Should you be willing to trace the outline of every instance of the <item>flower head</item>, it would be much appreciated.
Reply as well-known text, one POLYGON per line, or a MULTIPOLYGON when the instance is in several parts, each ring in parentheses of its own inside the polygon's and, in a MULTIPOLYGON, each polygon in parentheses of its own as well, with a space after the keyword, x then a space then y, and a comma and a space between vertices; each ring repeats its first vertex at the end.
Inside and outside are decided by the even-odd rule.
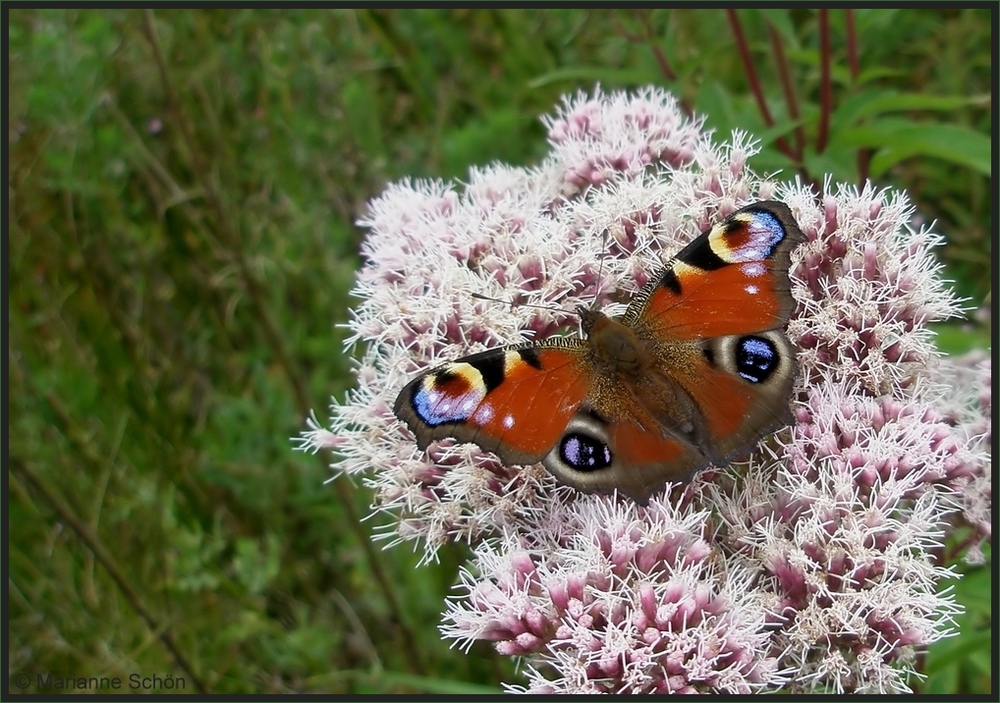
POLYGON ((300 439, 302 449, 331 448, 337 452, 336 472, 366 476, 391 541, 419 540, 429 560, 443 542, 461 540, 474 544, 472 559, 447 607, 441 632, 462 644, 489 639, 504 654, 527 657, 527 684, 510 690, 594 692, 905 691, 915 651, 948 634, 957 607, 939 583, 956 575, 931 558, 953 521, 963 519, 989 538, 989 361, 942 362, 927 324, 959 313, 931 251, 941 237, 909 225, 913 210, 903 193, 827 185, 820 197, 804 186, 761 179, 746 167, 755 145, 742 133, 719 145, 663 91, 576 95, 546 121, 552 154, 536 169, 495 166, 472 171, 465 188, 440 182, 399 182, 375 199, 361 224, 369 230, 355 293, 363 302, 353 311, 351 343, 366 344, 355 390, 333 409, 331 430, 313 425, 300 439), (772 198, 788 203, 808 241, 792 258, 792 295, 797 303, 787 333, 798 350, 798 381, 792 403, 796 422, 740 462, 701 473, 685 486, 668 486, 645 507, 614 495, 585 495, 560 484, 540 466, 510 467, 476 445, 437 441, 421 452, 391 410, 395 396, 410 377, 437 364, 492 347, 546 337, 575 324, 574 307, 594 305, 612 314, 686 243, 719 218, 750 202, 772 198), (532 304, 503 305, 474 295, 532 304))

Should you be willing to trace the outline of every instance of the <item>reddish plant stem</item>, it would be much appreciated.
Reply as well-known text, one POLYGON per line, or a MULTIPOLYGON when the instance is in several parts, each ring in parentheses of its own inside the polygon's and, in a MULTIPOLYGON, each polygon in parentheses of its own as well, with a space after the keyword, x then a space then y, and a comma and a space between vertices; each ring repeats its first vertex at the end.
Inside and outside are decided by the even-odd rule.
MULTIPOLYGON (((651 36, 649 43, 654 56, 660 69, 666 80, 671 81, 675 79, 676 75, 670 66, 665 54, 661 47, 654 44, 651 36)), ((678 99, 678 103, 682 111, 685 115, 690 117, 694 112, 690 105, 684 97, 680 96, 678 99)))
MULTIPOLYGON (((773 25, 769 22, 768 27, 772 48, 790 118, 795 121, 799 121, 800 115, 797 97, 792 80, 790 68, 783 47, 782 39, 773 25)), ((802 125, 798 124, 795 128, 795 160, 801 164, 805 146, 805 133, 802 125)))
POLYGON ((936 555, 935 563, 938 565, 947 565, 957 561, 960 555, 976 542, 982 539, 981 534, 974 530, 963 539, 949 548, 947 547, 936 555))
MULTIPOLYGON (((857 39, 853 10, 845 9, 845 28, 848 59, 852 82, 856 82, 860 72, 857 39)), ((857 164, 859 176, 859 185, 863 185, 868 177, 871 153, 870 149, 860 148, 857 155, 857 164)))
MULTIPOLYGON (((727 9, 727 15, 747 77, 749 83, 765 124, 768 128, 774 126, 774 121, 766 102, 760 82, 754 67, 750 52, 743 33, 741 24, 735 10, 727 9)), ((792 159, 796 159, 795 152, 783 137, 777 137, 776 144, 780 150, 792 159)))
POLYGON ((845 12, 846 36, 847 49, 849 65, 852 78, 857 78, 860 72, 857 43, 857 38, 855 26, 853 10, 847 8, 845 12))
POLYGON ((829 10, 820 8, 818 16, 819 24, 821 85, 819 122, 817 132, 816 152, 821 154, 825 149, 828 138, 830 118, 832 107, 832 91, 830 71, 831 58, 830 53, 829 18, 829 10))
POLYGON ((650 46, 661 72, 668 81, 676 80, 676 74, 671 67, 662 49, 654 44, 655 40, 653 27, 647 22, 641 22, 644 30, 644 34, 640 35, 630 31, 623 26, 616 17, 612 17, 611 21, 617 32, 628 41, 632 43, 643 44, 648 44, 650 46))
MULTIPOLYGON (((656 44, 652 26, 648 24, 644 24, 645 31, 643 36, 627 30, 616 18, 612 17, 611 22, 617 32, 629 42, 648 45, 659 68, 666 81, 674 81, 677 77, 676 73, 672 68, 662 48, 656 44)), ((691 116, 694 112, 684 97, 678 97, 678 104, 685 115, 691 116)))
POLYGON ((677 76, 670 66, 665 54, 661 47, 654 45, 651 40, 651 46, 653 54, 662 73, 667 80, 674 80, 677 76))

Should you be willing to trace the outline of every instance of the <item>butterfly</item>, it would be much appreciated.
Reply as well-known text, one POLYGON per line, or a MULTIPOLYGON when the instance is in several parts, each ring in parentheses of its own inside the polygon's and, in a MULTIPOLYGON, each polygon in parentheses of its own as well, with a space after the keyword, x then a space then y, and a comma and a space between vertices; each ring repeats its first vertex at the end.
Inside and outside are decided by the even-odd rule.
POLYGON ((421 450, 442 437, 473 443, 496 454, 507 466, 541 463, 560 481, 588 493, 618 491, 643 504, 668 482, 682 482, 707 465, 723 466, 752 450, 761 438, 792 422, 789 404, 796 369, 794 348, 784 330, 794 305, 788 274, 791 251, 806 239, 785 203, 763 200, 741 208, 690 242, 632 298, 623 317, 617 321, 592 308, 576 308, 585 337, 559 336, 485 351, 455 360, 416 377, 401 390, 394 404, 394 414, 410 428, 421 450))

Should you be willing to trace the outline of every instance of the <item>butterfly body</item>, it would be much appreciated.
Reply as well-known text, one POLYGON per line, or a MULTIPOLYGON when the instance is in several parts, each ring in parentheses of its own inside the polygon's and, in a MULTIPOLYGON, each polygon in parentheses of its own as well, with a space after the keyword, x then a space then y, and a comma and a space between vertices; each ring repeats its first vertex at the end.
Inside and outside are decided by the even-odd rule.
POLYGON ((394 411, 413 431, 420 449, 445 436, 472 443, 497 454, 507 465, 541 463, 560 480, 584 491, 620 491, 643 503, 668 481, 684 481, 707 464, 722 465, 751 450, 761 437, 790 422, 788 403, 794 378, 794 349, 782 331, 793 308, 787 273, 792 249, 805 239, 784 203, 766 201, 743 208, 690 243, 634 297, 620 322, 592 309, 578 308, 585 337, 559 337, 482 352, 431 370, 407 384, 396 399, 394 411))

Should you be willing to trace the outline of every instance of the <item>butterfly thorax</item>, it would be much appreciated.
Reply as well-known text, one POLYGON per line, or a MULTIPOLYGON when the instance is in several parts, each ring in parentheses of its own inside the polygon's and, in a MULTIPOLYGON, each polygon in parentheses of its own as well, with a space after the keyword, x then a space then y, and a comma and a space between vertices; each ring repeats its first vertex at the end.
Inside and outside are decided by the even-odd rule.
POLYGON ((613 373, 626 375, 633 378, 645 372, 655 361, 642 343, 630 328, 597 311, 581 307, 578 311, 581 317, 583 329, 587 335, 588 344, 595 359, 613 373))
POLYGON ((591 408, 601 417, 633 422, 647 431, 689 442, 697 442, 692 433, 699 413, 690 396, 676 380, 701 352, 694 345, 663 342, 654 345, 636 333, 634 329, 597 311, 581 308, 579 312, 593 361, 604 369, 593 378, 589 400, 591 408), (675 369, 675 378, 657 371, 665 362, 675 369))

